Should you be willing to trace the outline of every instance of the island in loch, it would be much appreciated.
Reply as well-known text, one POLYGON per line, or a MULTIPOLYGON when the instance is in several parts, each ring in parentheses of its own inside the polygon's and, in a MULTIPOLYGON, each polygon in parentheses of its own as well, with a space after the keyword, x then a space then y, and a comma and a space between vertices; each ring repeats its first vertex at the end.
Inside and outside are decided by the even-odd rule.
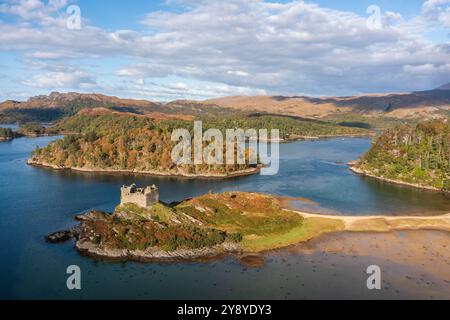
POLYGON ((158 187, 138 188, 133 185, 121 187, 121 203, 113 213, 94 211, 75 217, 81 224, 70 230, 57 232, 46 237, 49 242, 60 242, 75 238, 77 251, 92 257, 126 261, 165 261, 188 260, 232 254, 241 257, 281 248, 311 240, 325 234, 343 232, 388 232, 396 230, 437 230, 450 232, 450 214, 435 216, 358 216, 338 216, 313 214, 297 211, 289 207, 289 199, 266 194, 243 192, 228 192, 220 194, 208 194, 168 205, 159 201, 158 187))
MULTIPOLYGON (((249 159, 255 148, 245 147, 245 163, 220 165, 208 164, 191 164, 175 165, 172 160, 172 151, 177 144, 172 138, 173 131, 181 128, 192 132, 194 123, 183 119, 163 119, 157 120, 147 117, 96 108, 91 110, 82 110, 74 116, 61 120, 45 132, 52 134, 66 135, 63 139, 55 141, 43 148, 37 148, 27 164, 59 170, 70 170, 95 173, 138 174, 146 175, 194 178, 226 178, 256 174, 260 171, 261 165, 250 163, 249 159)), ((252 128, 256 130, 265 129, 269 131, 276 128, 280 130, 280 142, 286 141, 338 137, 366 136, 372 134, 369 130, 358 128, 347 127, 331 123, 261 115, 247 118, 212 118, 204 119, 204 130, 215 128, 221 131, 225 137, 227 128, 241 128, 245 130, 252 128)), ((224 160, 227 153, 224 149, 224 160)))

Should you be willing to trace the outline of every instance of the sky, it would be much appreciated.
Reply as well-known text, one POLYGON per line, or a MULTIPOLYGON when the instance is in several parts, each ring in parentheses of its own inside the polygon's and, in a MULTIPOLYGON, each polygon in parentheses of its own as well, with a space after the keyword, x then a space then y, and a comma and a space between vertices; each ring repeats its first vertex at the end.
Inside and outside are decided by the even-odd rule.
POLYGON ((0 100, 25 100, 32 96, 60 92, 94 92, 121 97, 165 101, 180 99, 205 99, 234 95, 285 95, 344 96, 370 93, 407 92, 432 89, 450 81, 450 0, 358 0, 352 1, 318 0, 314 1, 212 0, 167 0, 163 1, 141 0, 0 0, 0 100))

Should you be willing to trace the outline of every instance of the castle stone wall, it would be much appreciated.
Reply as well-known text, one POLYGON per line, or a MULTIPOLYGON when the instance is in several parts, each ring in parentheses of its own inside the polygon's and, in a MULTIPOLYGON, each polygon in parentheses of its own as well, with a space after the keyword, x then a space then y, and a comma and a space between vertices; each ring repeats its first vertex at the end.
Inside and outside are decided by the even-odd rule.
POLYGON ((154 204, 159 202, 159 189, 155 186, 143 188, 137 188, 134 184, 130 186, 123 186, 121 189, 121 205, 129 203, 135 204, 143 208, 150 208, 154 204))

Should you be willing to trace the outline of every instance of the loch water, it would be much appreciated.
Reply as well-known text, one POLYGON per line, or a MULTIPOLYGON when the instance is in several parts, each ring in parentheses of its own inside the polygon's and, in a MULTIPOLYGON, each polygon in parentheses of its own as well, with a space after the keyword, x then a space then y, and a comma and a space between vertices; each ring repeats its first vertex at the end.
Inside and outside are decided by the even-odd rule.
MULTIPOLYGON (((358 257, 354 259, 336 258, 345 268, 340 277, 333 275, 330 265, 324 264, 313 270, 310 262, 320 258, 320 253, 304 256, 295 254, 286 256, 268 255, 263 266, 255 268, 245 267, 232 256, 217 261, 168 264, 158 263, 147 264, 131 262, 123 263, 94 260, 80 255, 74 248, 73 242, 57 245, 46 244, 44 235, 76 225, 73 216, 93 209, 112 211, 119 201, 119 190, 122 185, 135 182, 139 185, 159 185, 161 201, 170 202, 200 195, 212 191, 217 193, 232 190, 262 192, 298 198, 293 205, 305 211, 346 215, 401 214, 437 214, 450 211, 450 199, 438 193, 397 186, 358 176, 349 171, 346 163, 357 158, 370 148, 371 140, 362 138, 343 138, 314 141, 300 141, 280 145, 280 172, 274 176, 255 175, 224 180, 205 180, 158 177, 79 173, 30 167, 25 163, 35 146, 43 146, 60 137, 40 137, 36 138, 22 138, 0 143, 0 299, 109 299, 165 299, 169 298, 192 299, 234 298, 271 299, 391 297, 391 293, 367 291, 365 266, 373 262, 370 257, 358 257), (66 268, 70 265, 79 265, 82 271, 82 290, 69 291, 66 286, 66 268)), ((402 288, 403 298, 420 297, 415 291, 402 288)), ((393 262, 391 268, 396 268, 393 262)))

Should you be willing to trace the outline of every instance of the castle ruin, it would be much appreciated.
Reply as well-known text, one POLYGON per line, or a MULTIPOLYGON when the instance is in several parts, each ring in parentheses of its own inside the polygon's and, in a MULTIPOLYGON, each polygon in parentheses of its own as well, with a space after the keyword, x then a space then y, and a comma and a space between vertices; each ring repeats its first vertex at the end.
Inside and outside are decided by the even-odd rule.
POLYGON ((131 186, 122 186, 121 191, 121 205, 129 203, 135 204, 143 208, 151 208, 153 204, 158 203, 159 201, 159 189, 154 185, 150 187, 148 186, 145 188, 137 188, 136 184, 132 184, 131 186))

